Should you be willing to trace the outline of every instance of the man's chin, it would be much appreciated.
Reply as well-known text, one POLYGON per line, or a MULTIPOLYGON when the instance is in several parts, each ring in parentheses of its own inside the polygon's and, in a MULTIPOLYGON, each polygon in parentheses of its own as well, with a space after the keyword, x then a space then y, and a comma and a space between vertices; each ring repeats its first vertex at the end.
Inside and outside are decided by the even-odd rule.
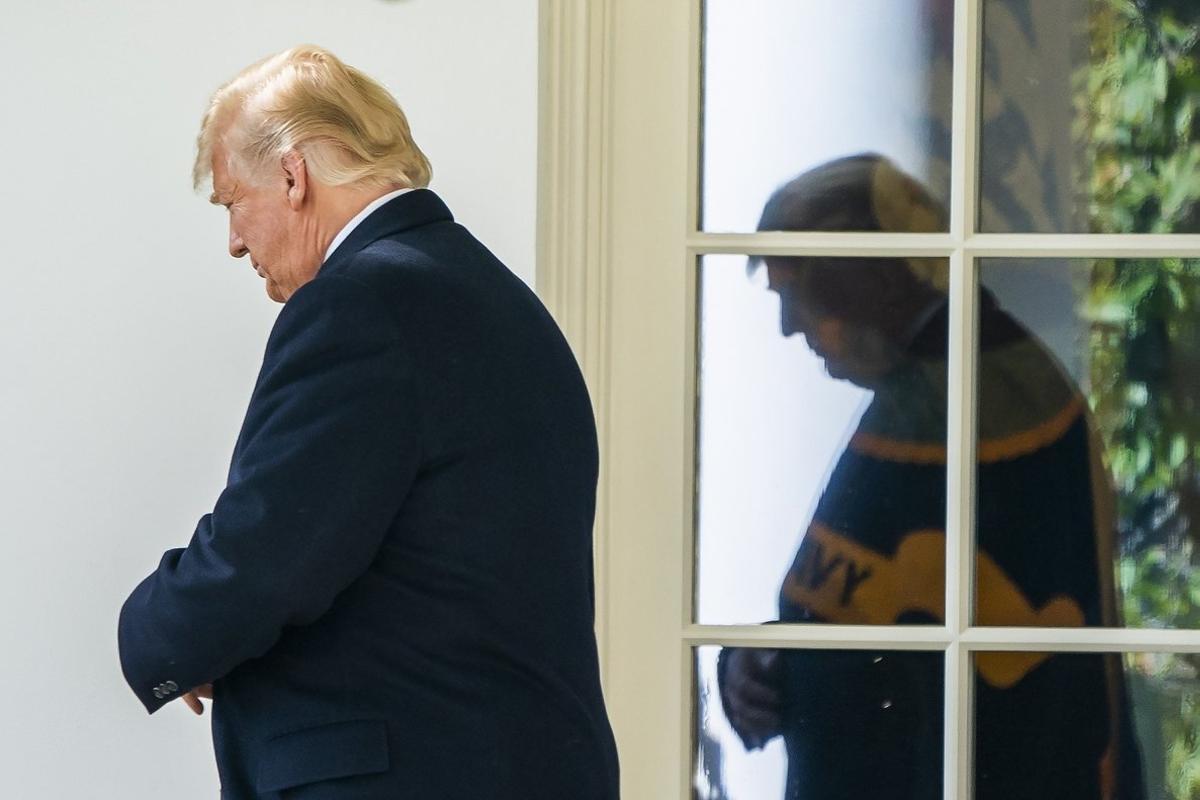
POLYGON ((825 371, 832 379, 847 381, 863 388, 868 388, 871 376, 855 369, 853 365, 843 362, 825 358, 825 371))
POLYGON ((285 303, 287 299, 282 290, 276 283, 268 279, 266 283, 266 293, 270 299, 278 303, 285 303))

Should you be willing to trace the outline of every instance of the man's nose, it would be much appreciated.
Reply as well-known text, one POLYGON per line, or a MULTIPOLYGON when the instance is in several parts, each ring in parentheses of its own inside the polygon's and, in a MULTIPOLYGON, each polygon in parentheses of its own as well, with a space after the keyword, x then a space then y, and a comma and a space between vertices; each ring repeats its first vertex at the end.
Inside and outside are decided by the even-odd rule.
POLYGON ((800 334, 807 337, 808 333, 802 319, 792 304, 781 294, 780 315, 780 325, 782 335, 786 337, 795 334, 800 334))
POLYGON ((246 255, 248 251, 239 234, 231 226, 229 234, 229 252, 235 258, 240 258, 246 255))

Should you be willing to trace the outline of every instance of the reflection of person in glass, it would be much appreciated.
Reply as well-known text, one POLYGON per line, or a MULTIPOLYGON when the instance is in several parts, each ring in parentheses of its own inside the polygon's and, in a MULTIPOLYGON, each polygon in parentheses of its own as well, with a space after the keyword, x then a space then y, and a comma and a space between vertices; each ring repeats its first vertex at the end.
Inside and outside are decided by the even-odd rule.
MULTIPOLYGON (((782 333, 803 335, 831 374, 875 393, 826 484, 780 593, 780 621, 855 624, 940 624, 944 621, 948 280, 945 259, 765 257, 769 286, 780 298, 782 333)), ((1111 525, 1085 401, 1050 353, 984 290, 979 307, 977 537, 975 625, 1064 627, 1114 624, 1111 525)), ((719 663, 721 698, 730 722, 749 750, 782 734, 789 759, 786 798, 936 798, 942 796, 943 658, 940 653, 725 649, 719 663)), ((1138 764, 1117 656, 984 653, 975 658, 975 797, 980 798, 1141 798, 1138 764)), ((763 212, 759 230, 865 230, 925 232, 945 229, 942 211, 921 186, 881 157, 865 155, 837 160, 799 176, 774 193, 763 212)))

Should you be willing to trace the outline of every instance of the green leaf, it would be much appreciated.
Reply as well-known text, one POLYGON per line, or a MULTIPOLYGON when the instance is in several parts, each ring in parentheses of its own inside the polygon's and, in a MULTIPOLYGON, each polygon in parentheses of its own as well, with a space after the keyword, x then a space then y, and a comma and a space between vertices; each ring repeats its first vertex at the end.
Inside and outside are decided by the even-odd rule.
POLYGON ((1132 383, 1127 387, 1126 397, 1127 401, 1132 408, 1140 408, 1145 406, 1149 398, 1149 393, 1147 387, 1142 383, 1132 383))
POLYGON ((1137 443, 1135 470, 1140 475, 1144 475, 1148 470, 1152 462, 1153 456, 1153 450, 1149 438, 1140 438, 1137 443))
POLYGON ((1162 211, 1164 216, 1175 217, 1185 204, 1190 205, 1200 194, 1200 172, 1197 168, 1200 163, 1200 151, 1195 146, 1186 151, 1175 153, 1162 164, 1161 173, 1164 184, 1164 196, 1162 202, 1162 211))
POLYGON ((1154 62, 1153 69, 1152 82, 1154 99, 1161 101, 1165 100, 1167 96, 1170 72, 1166 58, 1161 56, 1154 62))
POLYGON ((1182 433, 1177 433, 1172 437, 1168 457, 1168 463, 1171 468, 1175 469, 1182 465, 1187 458, 1188 450, 1188 444, 1186 436, 1182 433))
POLYGON ((1109 299, 1102 302, 1089 304, 1085 308, 1085 317, 1097 323, 1114 324, 1128 322, 1133 316, 1133 309, 1126 303, 1118 299, 1109 299))

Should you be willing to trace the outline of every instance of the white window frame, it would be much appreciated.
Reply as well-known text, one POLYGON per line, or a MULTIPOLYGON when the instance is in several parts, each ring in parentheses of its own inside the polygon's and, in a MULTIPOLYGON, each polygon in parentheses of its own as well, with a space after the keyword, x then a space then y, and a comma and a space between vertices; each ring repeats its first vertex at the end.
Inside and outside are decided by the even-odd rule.
POLYGON ((593 394, 602 454, 596 530, 597 632, 607 701, 620 749, 623 797, 631 800, 690 799, 694 747, 694 648, 701 645, 930 650, 945 652, 944 789, 947 800, 970 800, 972 779, 972 654, 979 651, 1130 652, 1200 652, 1200 631, 975 627, 970 625, 974 554, 975 404, 974 382, 979 258, 1200 257, 1200 235, 1064 235, 975 233, 982 0, 955 0, 950 227, 945 234, 807 233, 710 234, 698 230, 702 0, 540 0, 539 203, 537 289, 571 341, 593 394), (807 625, 715 626, 693 624, 694 500, 696 357, 695 305, 698 261, 703 255, 725 254, 938 256, 949 260, 951 302, 949 364, 945 625, 920 627, 807 625))

